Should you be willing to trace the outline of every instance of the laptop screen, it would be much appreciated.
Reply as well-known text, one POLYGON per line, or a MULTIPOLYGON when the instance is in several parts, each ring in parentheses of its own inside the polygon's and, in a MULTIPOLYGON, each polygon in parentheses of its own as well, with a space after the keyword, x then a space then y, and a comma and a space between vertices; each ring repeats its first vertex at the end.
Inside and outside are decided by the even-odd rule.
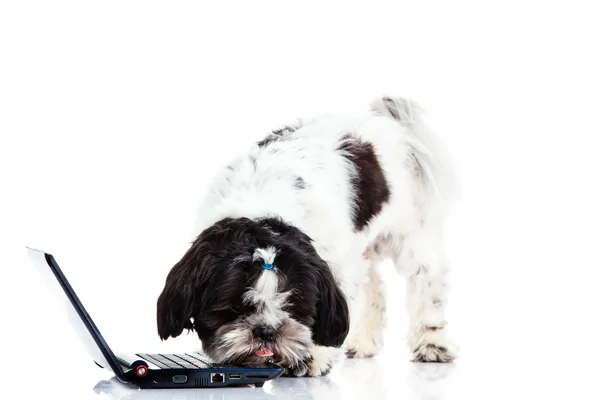
POLYGON ((120 381, 126 382, 124 375, 118 360, 106 343, 100 332, 83 306, 56 262, 53 256, 42 251, 29 248, 27 248, 27 252, 40 275, 48 288, 50 289, 58 304, 62 306, 66 319, 70 323, 77 334, 82 344, 94 361, 102 367, 112 370, 120 381))

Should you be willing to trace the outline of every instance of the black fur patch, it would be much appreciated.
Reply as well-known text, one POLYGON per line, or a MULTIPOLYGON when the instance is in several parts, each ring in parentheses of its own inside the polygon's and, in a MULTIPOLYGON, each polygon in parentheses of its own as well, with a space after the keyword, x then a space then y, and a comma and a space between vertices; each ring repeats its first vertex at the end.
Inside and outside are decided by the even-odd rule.
POLYGON ((364 141, 350 134, 342 136, 342 140, 338 148, 342 155, 355 165, 356 169, 356 173, 351 180, 355 195, 356 207, 354 215, 354 225, 356 232, 365 228, 371 219, 381 211, 384 204, 389 201, 390 192, 384 172, 379 163, 372 144, 364 141))
MULTIPOLYGON (((312 340, 316 345, 341 347, 348 333, 349 327, 349 312, 347 302, 328 265, 318 254, 309 237, 299 229, 278 218, 249 219, 245 218, 225 218, 209 227, 200 234, 183 257, 168 274, 163 291, 157 301, 157 324, 159 336, 163 339, 180 336, 184 329, 194 329, 201 340, 205 351, 213 358, 217 358, 219 333, 226 327, 232 328, 234 323, 257 311, 242 301, 243 293, 255 284, 262 271, 260 263, 252 258, 255 249, 273 247, 277 249, 275 264, 280 279, 278 291, 291 293, 284 309, 293 319, 312 330, 312 340)), ((240 360, 226 360, 231 362, 240 360)))
POLYGON ((269 135, 262 140, 258 142, 258 146, 262 148, 265 147, 274 142, 282 140, 289 139, 289 136, 298 129, 298 127, 292 126, 285 126, 284 128, 272 131, 269 135))

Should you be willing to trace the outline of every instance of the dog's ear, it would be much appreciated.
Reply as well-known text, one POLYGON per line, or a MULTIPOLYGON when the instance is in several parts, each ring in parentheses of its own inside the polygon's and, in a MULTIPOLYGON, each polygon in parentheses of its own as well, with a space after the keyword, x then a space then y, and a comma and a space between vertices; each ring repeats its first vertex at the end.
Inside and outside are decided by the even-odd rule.
POLYGON ((320 270, 318 282, 318 296, 316 316, 312 329, 312 338, 314 343, 321 346, 340 347, 348 334, 349 328, 349 311, 346 299, 339 287, 328 265, 324 261, 324 265, 320 270))
POLYGON ((197 301, 200 301, 200 296, 196 296, 202 289, 202 257, 198 254, 199 246, 195 242, 179 262, 174 266, 168 275, 166 281, 165 286, 157 302, 157 321, 158 333, 161 339, 165 340, 170 337, 176 337, 180 335, 184 329, 193 329, 192 319, 197 301))

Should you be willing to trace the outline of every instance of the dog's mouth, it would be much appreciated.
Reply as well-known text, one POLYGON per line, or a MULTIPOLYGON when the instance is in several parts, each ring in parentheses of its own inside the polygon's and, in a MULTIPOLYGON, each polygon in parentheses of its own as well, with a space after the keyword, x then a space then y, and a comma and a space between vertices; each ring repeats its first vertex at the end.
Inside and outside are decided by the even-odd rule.
POLYGON ((256 356, 265 358, 274 356, 274 352, 271 349, 267 348, 261 348, 255 352, 255 354, 256 356))
POLYGON ((308 328, 295 321, 290 319, 280 326, 273 338, 262 339, 254 336, 248 324, 228 325, 223 327, 208 340, 205 347, 207 354, 216 361, 220 363, 235 365, 295 365, 310 357, 310 332, 308 328))
POLYGON ((254 352, 253 356, 255 356, 258 362, 263 363, 273 363, 276 361, 277 357, 274 346, 270 343, 266 342, 262 342, 259 346, 254 352))

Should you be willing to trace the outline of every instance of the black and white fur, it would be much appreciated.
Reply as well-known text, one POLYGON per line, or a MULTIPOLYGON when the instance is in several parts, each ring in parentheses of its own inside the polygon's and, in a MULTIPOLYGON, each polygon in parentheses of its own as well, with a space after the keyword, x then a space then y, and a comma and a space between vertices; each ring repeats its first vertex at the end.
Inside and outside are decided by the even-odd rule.
POLYGON ((315 376, 326 374, 345 353, 351 357, 370 357, 380 352, 385 321, 385 300, 378 268, 383 259, 391 258, 398 272, 407 277, 407 305, 410 319, 408 343, 414 361, 449 362, 456 357, 456 349, 447 338, 444 311, 446 300, 446 264, 442 250, 443 221, 451 186, 451 177, 444 152, 435 138, 421 123, 419 109, 406 99, 383 97, 375 100, 369 113, 352 117, 330 115, 288 126, 273 132, 217 174, 200 208, 197 229, 199 234, 188 251, 169 273, 164 290, 158 300, 157 318, 159 335, 163 339, 180 335, 184 329, 195 329, 206 352, 217 361, 231 363, 254 363, 273 362, 284 366, 289 376, 315 376), (274 264, 272 270, 262 269, 262 264, 274 264))

